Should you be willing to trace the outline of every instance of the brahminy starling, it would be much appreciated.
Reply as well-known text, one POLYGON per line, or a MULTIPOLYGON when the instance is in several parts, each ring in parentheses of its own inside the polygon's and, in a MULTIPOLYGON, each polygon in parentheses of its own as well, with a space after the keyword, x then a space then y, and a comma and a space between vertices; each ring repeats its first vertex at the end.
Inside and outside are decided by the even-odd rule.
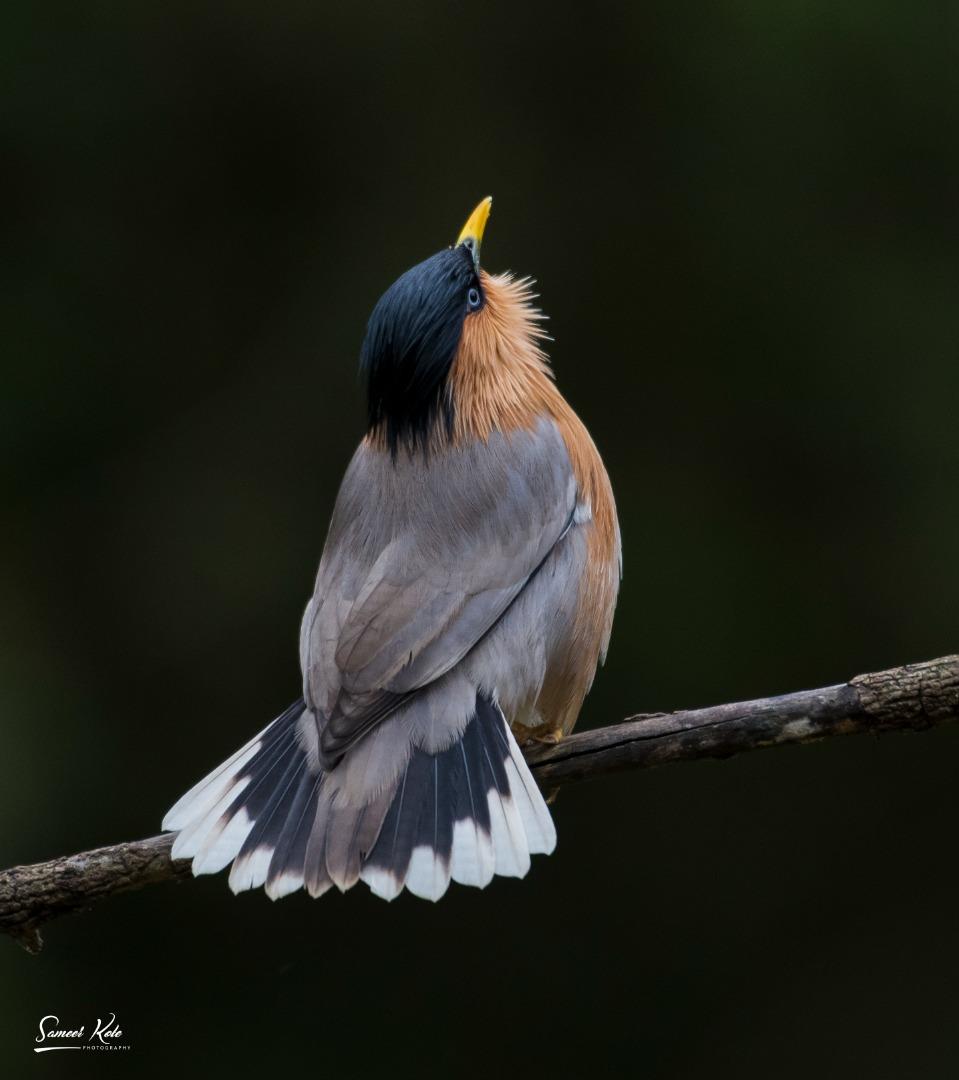
POLYGON ((545 336, 529 280, 490 274, 480 266, 480 247, 491 206, 489 197, 478 204, 455 243, 399 276, 374 306, 360 354, 368 405, 366 431, 344 475, 299 637, 303 696, 178 801, 165 817, 163 829, 177 831, 172 857, 191 860, 194 874, 213 873, 233 863, 228 883, 235 892, 261 886, 274 899, 303 888, 314 897, 364 881, 376 895, 392 900, 403 890, 437 901, 453 882, 485 888, 495 875, 523 877, 534 853, 552 853, 557 838, 552 816, 520 749, 527 742, 558 740, 571 731, 608 644, 621 571, 620 535, 609 478, 589 433, 557 388, 543 348, 545 336))

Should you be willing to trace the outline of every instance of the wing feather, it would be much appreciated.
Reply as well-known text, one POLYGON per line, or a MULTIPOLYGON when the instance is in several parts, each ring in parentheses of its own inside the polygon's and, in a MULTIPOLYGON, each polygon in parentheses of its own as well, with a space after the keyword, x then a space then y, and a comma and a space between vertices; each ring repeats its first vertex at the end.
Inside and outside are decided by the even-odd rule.
POLYGON ((412 695, 449 671, 497 622, 566 531, 575 509, 576 486, 564 441, 553 421, 544 418, 534 430, 492 435, 489 440, 426 455, 392 457, 364 443, 357 452, 343 482, 301 639, 306 699, 324 720, 320 750, 329 763, 341 754, 412 695))

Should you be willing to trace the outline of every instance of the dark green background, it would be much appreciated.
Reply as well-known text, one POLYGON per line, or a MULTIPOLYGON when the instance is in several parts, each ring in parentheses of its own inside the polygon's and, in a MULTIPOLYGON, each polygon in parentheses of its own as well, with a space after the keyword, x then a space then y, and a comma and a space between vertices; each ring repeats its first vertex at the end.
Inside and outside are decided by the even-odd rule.
MULTIPOLYGON (((297 633, 339 479, 363 425, 355 362, 370 306, 398 273, 450 241, 479 196, 497 199, 484 250, 486 266, 535 275, 550 319, 557 378, 604 452, 620 504, 626 572, 609 661, 582 715, 587 727, 640 711, 712 703, 839 682, 857 672, 955 651, 959 613, 958 21, 953 4, 777 3, 358 5, 334 11, 315 3, 26 5, 5 7, 0 38, 3 243, 0 588, 0 866, 155 833, 172 800, 298 694, 297 633)), ((41 1014, 84 1020, 115 1010, 134 1050, 113 1060, 126 1075, 196 1075, 205 1059, 238 1075, 514 1077, 632 1071, 643 1077, 954 1077, 959 1071, 959 884, 956 873, 958 732, 862 739, 628 775, 565 791, 555 808, 560 848, 522 883, 497 881, 485 894, 455 887, 438 907, 405 896, 389 907, 361 890, 317 901, 230 895, 224 877, 132 894, 50 927, 39 959, 0 940, 0 1041, 5 1075, 73 1073, 90 1063, 30 1053, 41 1014)))

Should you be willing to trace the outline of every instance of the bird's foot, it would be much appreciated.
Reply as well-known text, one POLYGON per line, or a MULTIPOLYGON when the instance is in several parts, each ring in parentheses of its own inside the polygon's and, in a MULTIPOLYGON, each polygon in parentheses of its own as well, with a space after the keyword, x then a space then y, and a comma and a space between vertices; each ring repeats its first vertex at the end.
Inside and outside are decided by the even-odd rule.
POLYGON ((549 746, 555 746, 565 737, 562 729, 543 725, 532 729, 528 728, 520 732, 514 731, 517 741, 521 747, 549 746))

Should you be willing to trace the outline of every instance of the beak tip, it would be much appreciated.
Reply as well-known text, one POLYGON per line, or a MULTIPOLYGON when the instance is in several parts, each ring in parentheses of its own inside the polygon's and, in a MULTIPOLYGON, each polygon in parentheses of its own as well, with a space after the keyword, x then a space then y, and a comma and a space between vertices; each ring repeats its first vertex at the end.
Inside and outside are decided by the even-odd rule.
POLYGON ((473 241, 474 249, 477 256, 492 205, 492 196, 488 195, 479 202, 467 220, 456 241, 456 247, 469 240, 473 241))

